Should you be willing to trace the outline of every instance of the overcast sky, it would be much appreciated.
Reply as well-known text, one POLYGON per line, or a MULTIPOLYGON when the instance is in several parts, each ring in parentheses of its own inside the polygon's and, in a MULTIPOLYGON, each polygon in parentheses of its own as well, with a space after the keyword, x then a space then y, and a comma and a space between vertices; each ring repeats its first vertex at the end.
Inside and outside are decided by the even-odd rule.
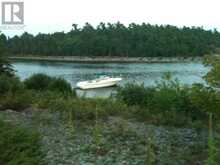
POLYGON ((24 0, 24 20, 25 28, 22 30, 6 30, 0 29, 4 33, 7 35, 12 36, 16 34, 20 35, 25 31, 35 34, 40 32, 45 33, 51 33, 57 31, 69 31, 73 23, 79 24, 80 27, 86 22, 88 22, 95 26, 100 22, 109 22, 113 23, 119 21, 124 24, 127 25, 132 22, 137 23, 141 23, 143 22, 153 24, 168 24, 175 25, 180 27, 184 26, 202 26, 206 29, 212 29, 217 28, 220 32, 220 0, 107 0, 37 0, 24 0))

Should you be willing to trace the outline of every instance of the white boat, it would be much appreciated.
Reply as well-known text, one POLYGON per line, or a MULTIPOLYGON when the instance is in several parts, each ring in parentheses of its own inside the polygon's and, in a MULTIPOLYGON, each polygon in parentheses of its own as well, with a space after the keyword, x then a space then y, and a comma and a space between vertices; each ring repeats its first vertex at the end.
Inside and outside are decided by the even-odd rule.
POLYGON ((97 88, 108 87, 117 85, 118 82, 122 80, 122 78, 114 78, 106 76, 102 77, 101 77, 97 79, 86 81, 79 82, 75 85, 79 88, 82 89, 90 89, 97 88))

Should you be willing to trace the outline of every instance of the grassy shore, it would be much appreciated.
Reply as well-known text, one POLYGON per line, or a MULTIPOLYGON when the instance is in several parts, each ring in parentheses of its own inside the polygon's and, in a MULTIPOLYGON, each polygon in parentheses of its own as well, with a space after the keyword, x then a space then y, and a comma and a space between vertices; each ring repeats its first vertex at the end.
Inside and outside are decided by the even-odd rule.
POLYGON ((94 62, 117 63, 161 63, 180 62, 193 62, 193 61, 197 62, 202 60, 202 57, 110 57, 106 56, 102 57, 90 57, 72 56, 37 56, 27 55, 23 55, 21 56, 10 56, 9 59, 16 60, 27 60, 54 61, 74 62, 94 62))

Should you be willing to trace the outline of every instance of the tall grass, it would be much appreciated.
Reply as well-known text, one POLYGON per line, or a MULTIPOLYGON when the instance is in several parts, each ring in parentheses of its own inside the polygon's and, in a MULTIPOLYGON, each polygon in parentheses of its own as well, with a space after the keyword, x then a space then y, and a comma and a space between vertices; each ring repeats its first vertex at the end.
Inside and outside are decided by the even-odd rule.
POLYGON ((213 115, 211 112, 209 115, 209 131, 208 146, 208 160, 206 161, 206 165, 217 165, 216 161, 215 163, 215 158, 214 153, 215 155, 215 149, 213 135, 213 115))
POLYGON ((146 161, 146 165, 155 165, 156 163, 155 147, 155 145, 153 141, 153 138, 152 137, 148 137, 147 140, 147 153, 146 157, 147 155, 146 161))
POLYGON ((98 119, 99 121, 98 111, 98 107, 96 107, 95 110, 95 125, 93 131, 93 138, 95 146, 96 154, 97 156, 101 150, 102 140, 101 125, 100 127, 99 123, 98 119))

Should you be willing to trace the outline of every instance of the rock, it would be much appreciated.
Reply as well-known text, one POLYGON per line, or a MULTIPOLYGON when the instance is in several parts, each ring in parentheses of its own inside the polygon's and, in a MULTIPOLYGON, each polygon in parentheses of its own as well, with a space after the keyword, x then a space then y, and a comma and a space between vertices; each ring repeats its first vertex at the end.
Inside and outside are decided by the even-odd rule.
POLYGON ((5 112, 8 113, 19 113, 14 110, 10 109, 6 109, 5 112))

